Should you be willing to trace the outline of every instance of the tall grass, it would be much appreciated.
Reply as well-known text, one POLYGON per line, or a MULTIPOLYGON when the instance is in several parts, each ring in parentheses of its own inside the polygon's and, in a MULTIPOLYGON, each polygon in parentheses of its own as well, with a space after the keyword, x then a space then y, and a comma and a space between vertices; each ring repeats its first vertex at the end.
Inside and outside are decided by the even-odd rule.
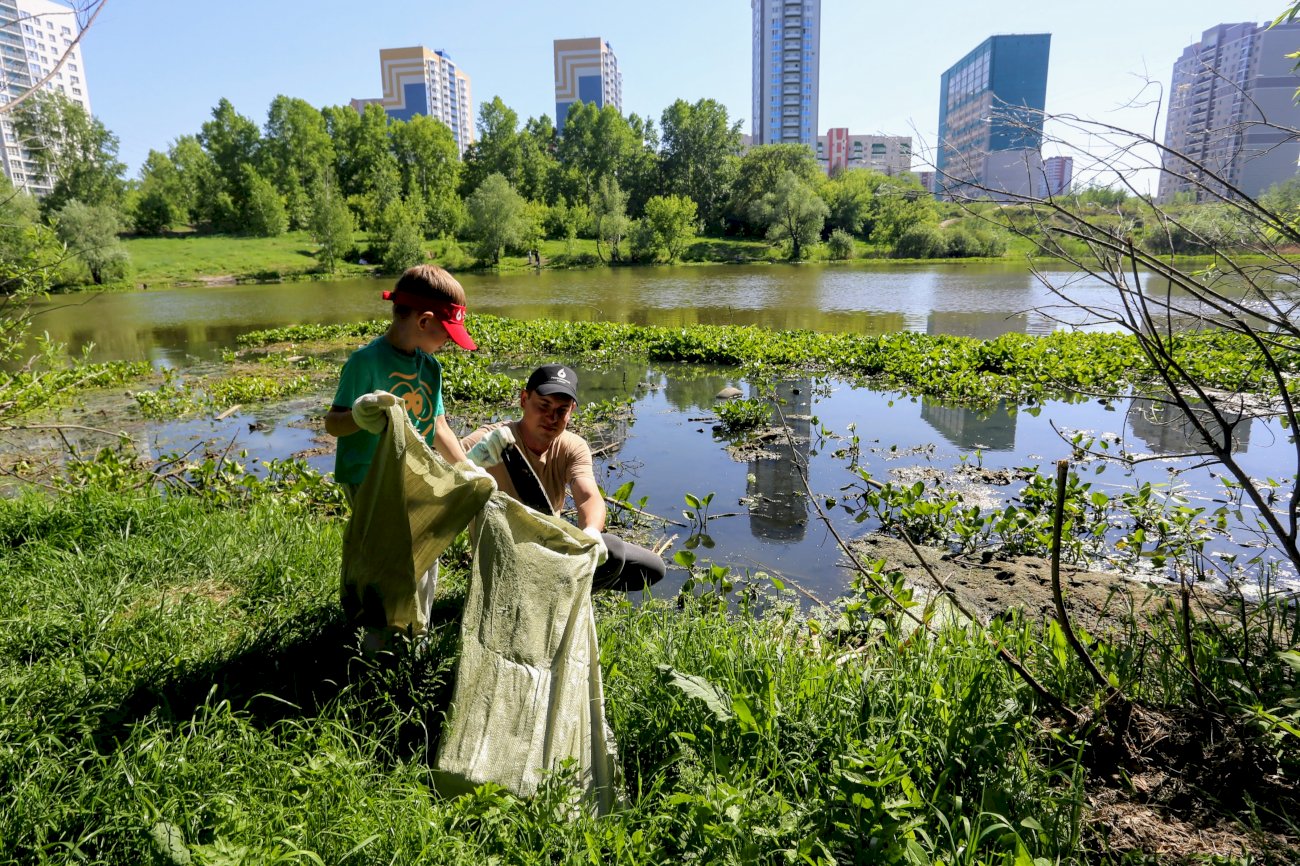
MULTIPOLYGON (((57 498, 30 493, 0 506, 0 863, 817 863, 1062 863, 1105 860, 1085 826, 1086 743, 1046 717, 979 628, 936 617, 933 637, 909 630, 879 597, 859 585, 831 612, 812 618, 789 597, 708 563, 692 591, 635 605, 620 596, 602 598, 597 610, 609 720, 619 744, 631 806, 601 820, 575 815, 563 773, 529 802, 488 786, 459 800, 438 797, 429 770, 449 696, 468 553, 462 539, 444 559, 443 587, 429 651, 372 661, 357 657, 336 605, 341 520, 303 500, 255 487, 245 497, 174 495, 90 487, 57 498)), ((1088 696, 1088 680, 1036 625, 1015 620, 993 626, 995 636, 1076 703, 1088 696)))

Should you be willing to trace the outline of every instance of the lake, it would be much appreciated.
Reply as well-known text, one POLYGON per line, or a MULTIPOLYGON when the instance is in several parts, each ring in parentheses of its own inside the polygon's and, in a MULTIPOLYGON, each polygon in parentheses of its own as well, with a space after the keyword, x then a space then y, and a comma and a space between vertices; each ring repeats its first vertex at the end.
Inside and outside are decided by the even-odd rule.
MULTIPOLYGON (((734 324, 876 335, 903 330, 989 338, 1008 332, 1043 334, 1063 326, 1058 318, 1077 325, 1085 317, 1079 312, 1047 309, 1058 302, 1024 264, 907 265, 903 266, 763 265, 601 268, 584 270, 462 275, 471 311, 524 319, 603 320, 648 325, 734 324)), ((340 323, 388 315, 379 293, 392 285, 391 278, 176 288, 135 292, 61 296, 37 306, 34 327, 77 352, 92 344, 94 359, 150 360, 156 364, 183 365, 186 358, 213 359, 245 331, 301 323, 340 323)), ((1099 280, 1060 270, 1043 275, 1054 283, 1066 286, 1083 306, 1099 310, 1110 304, 1110 291, 1099 280)))
MULTIPOLYGON (((1147 401, 1054 401, 1027 413, 1005 404, 985 412, 851 386, 834 378, 802 379, 779 383, 798 441, 770 444, 768 459, 734 460, 712 429, 713 396, 726 385, 750 388, 734 371, 632 363, 582 372, 582 400, 631 399, 633 415, 622 446, 599 462, 599 481, 608 492, 630 480, 651 512, 681 521, 685 495, 714 494, 709 527, 714 548, 696 551, 740 570, 760 570, 783 576, 820 595, 832 596, 846 584, 841 553, 809 504, 795 462, 805 463, 817 496, 845 500, 863 485, 839 451, 854 432, 862 439, 861 464, 880 480, 944 476, 975 462, 991 470, 1031 466, 1049 473, 1052 462, 1072 452, 1060 434, 1078 430, 1109 435, 1131 451, 1153 457, 1130 474, 1097 463, 1080 469, 1096 489, 1114 494, 1147 480, 1204 506, 1219 496, 1219 483, 1206 468, 1173 476, 1173 456, 1192 442, 1186 430, 1147 401)), ((527 318, 600 319, 657 325, 742 324, 875 334, 901 330, 989 337, 1008 332, 1047 333, 1074 319, 1041 309, 1055 299, 1024 267, 979 264, 866 268, 763 266, 636 268, 464 276, 472 311, 527 318)), ((378 295, 391 281, 367 280, 203 287, 55 299, 40 310, 37 326, 77 350, 93 344, 97 359, 147 359, 159 367, 211 363, 245 331, 302 322, 333 323, 383 316, 387 308, 378 295)), ((181 451, 200 441, 220 450, 233 440, 255 460, 302 454, 322 472, 333 468, 308 425, 330 396, 318 393, 277 408, 252 408, 223 420, 193 419, 151 425, 146 437, 152 454, 181 451)), ((1266 477, 1291 433, 1258 419, 1238 428, 1236 442, 1247 469, 1266 477)), ((1094 309, 1105 308, 1111 297, 1101 282, 1063 272, 1046 275, 1094 309)), ((971 501, 998 508, 1017 493, 1021 485, 975 485, 966 491, 971 501)), ((877 528, 842 509, 830 510, 838 531, 853 538, 877 528)), ((678 571, 661 590, 670 591, 681 579, 678 571)), ((673 526, 679 548, 689 533, 673 526)))

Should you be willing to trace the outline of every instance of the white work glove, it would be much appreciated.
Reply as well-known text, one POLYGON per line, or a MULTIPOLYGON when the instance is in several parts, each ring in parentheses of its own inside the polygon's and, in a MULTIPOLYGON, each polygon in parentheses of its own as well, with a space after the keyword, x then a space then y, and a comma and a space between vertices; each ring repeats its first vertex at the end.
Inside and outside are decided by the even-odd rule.
POLYGON ((505 449, 515 444, 515 437, 508 425, 492 430, 470 449, 467 455, 470 460, 481 467, 490 467, 500 464, 503 459, 503 453, 505 449))
POLYGON ((387 409, 397 404, 398 398, 394 395, 385 391, 377 391, 359 396, 354 402, 352 408, 352 417, 359 428, 374 434, 382 433, 388 417, 387 409))
POLYGON ((494 478, 483 468, 470 460, 455 463, 453 468, 458 470, 466 476, 467 480, 487 479, 491 484, 494 491, 496 488, 496 483, 494 478))
POLYGON ((608 550, 603 540, 601 532, 593 526, 583 527, 581 531, 596 542, 598 553, 598 565, 605 563, 609 555, 608 550))

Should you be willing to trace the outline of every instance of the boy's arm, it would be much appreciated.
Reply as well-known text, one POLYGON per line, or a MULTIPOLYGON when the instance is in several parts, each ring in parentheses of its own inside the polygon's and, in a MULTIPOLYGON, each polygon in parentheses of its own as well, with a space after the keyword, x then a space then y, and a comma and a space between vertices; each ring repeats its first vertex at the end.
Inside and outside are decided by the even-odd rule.
POLYGON ((357 432, 361 429, 353 419, 351 407, 343 408, 336 406, 332 406, 324 417, 324 425, 327 433, 335 437, 344 437, 357 432))
POLYGON ((465 462, 467 458, 459 440, 455 435, 448 424, 445 415, 437 415, 435 419, 435 425, 434 444, 439 454, 451 464, 465 462))

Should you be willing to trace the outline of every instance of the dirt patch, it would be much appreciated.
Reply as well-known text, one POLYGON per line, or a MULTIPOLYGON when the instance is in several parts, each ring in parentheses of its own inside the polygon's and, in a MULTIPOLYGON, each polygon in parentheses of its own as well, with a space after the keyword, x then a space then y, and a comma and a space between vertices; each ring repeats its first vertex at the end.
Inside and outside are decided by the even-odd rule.
POLYGON ((729 457, 737 462, 747 462, 757 460, 779 460, 788 455, 789 446, 792 442, 797 445, 807 442, 807 437, 791 436, 786 428, 778 427, 768 427, 752 431, 728 444, 725 449, 729 457))
MULTIPOLYGON (((1035 557, 1000 557, 990 552, 965 557, 930 547, 919 547, 925 561, 984 622, 1018 609, 1025 618, 1036 622, 1055 613, 1049 560, 1035 557)), ((1093 571, 1062 565, 1062 585, 1067 609, 1076 622, 1091 631, 1122 616, 1153 609, 1169 602, 1172 585, 1151 582, 1116 573, 1093 571)), ((854 542, 855 552, 863 561, 885 558, 888 568, 902 569, 915 588, 928 595, 936 591, 933 581, 904 540, 876 533, 854 542)))

